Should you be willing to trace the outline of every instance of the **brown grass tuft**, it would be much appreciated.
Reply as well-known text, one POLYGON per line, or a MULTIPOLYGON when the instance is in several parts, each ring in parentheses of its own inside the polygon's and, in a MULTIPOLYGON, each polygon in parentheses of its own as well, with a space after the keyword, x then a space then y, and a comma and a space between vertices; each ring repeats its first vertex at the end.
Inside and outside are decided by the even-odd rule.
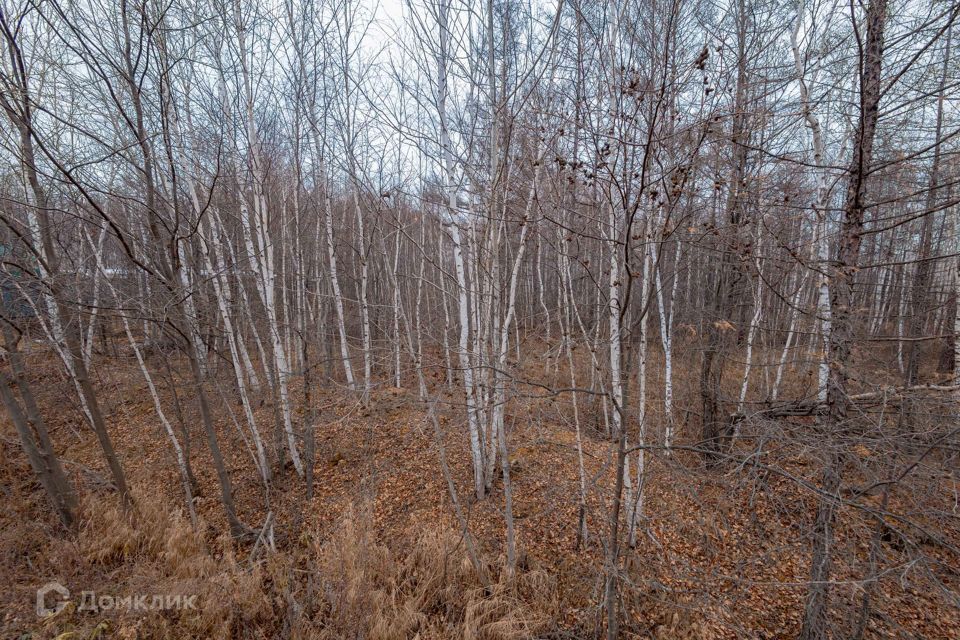
MULTIPOLYGON (((196 531, 179 512, 165 511, 160 503, 138 494, 136 517, 126 516, 108 500, 89 498, 83 504, 83 524, 77 540, 79 563, 110 582, 84 586, 99 593, 119 596, 145 594, 195 596, 197 608, 139 611, 116 609, 95 615, 70 608, 44 627, 51 632, 99 633, 107 624, 119 638, 273 637, 388 640, 462 638, 474 640, 509 640, 530 637, 550 624, 556 607, 556 586, 544 572, 525 569, 509 580, 502 570, 496 584, 484 586, 466 555, 462 538, 449 530, 426 529, 403 554, 376 538, 368 504, 349 506, 331 535, 321 540, 314 531, 301 536, 305 543, 251 562, 248 548, 238 548, 230 537, 211 538, 202 523, 196 531)), ((483 559, 494 570, 498 563, 483 559)))

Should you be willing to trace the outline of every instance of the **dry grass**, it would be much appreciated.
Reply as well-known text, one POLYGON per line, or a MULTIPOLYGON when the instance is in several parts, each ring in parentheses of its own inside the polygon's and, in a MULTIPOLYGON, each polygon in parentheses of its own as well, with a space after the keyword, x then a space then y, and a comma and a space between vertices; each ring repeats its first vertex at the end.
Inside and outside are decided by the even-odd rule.
MULTIPOLYGON (((90 590, 119 597, 149 594, 196 596, 197 608, 139 611, 122 608, 93 612, 73 606, 37 625, 44 634, 77 638, 98 637, 109 629, 118 638, 223 638, 268 637, 392 640, 459 638, 474 640, 507 640, 530 637, 553 624, 557 603, 555 584, 546 572, 527 567, 509 579, 496 560, 485 558, 489 574, 498 576, 496 583, 485 587, 466 555, 461 538, 454 532, 428 528, 402 553, 375 537, 368 505, 350 506, 331 535, 321 540, 315 532, 306 531, 294 548, 250 560, 248 548, 238 548, 228 536, 212 537, 202 523, 199 532, 192 529, 187 518, 142 494, 138 494, 136 517, 126 517, 109 499, 88 498, 83 503, 83 525, 71 547, 77 555, 73 560, 87 577, 97 576, 98 584, 84 585, 90 590)), ((79 606, 79 593, 73 595, 74 604, 79 606)))

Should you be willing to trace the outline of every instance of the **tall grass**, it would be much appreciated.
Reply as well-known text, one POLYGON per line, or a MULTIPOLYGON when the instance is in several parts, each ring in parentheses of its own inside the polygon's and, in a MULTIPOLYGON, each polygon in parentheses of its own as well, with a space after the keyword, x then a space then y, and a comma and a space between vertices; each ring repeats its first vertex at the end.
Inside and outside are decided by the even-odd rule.
POLYGON ((121 608, 97 612, 79 610, 75 606, 42 623, 44 631, 56 635, 71 631, 78 637, 95 637, 108 627, 119 638, 293 638, 397 640, 412 638, 428 639, 509 640, 532 637, 554 625, 558 605, 556 585, 546 572, 526 567, 509 579, 499 560, 491 555, 482 558, 495 582, 486 587, 467 557, 461 537, 455 531, 426 527, 408 544, 377 539, 369 505, 355 504, 347 509, 330 535, 323 539, 315 531, 306 531, 288 548, 251 558, 248 547, 240 547, 229 536, 213 537, 203 525, 195 531, 186 518, 140 493, 136 518, 125 517, 108 499, 86 498, 83 508, 83 525, 72 548, 80 557, 73 560, 93 583, 82 585, 83 589, 118 596, 145 594, 196 596, 196 608, 139 611, 121 608))

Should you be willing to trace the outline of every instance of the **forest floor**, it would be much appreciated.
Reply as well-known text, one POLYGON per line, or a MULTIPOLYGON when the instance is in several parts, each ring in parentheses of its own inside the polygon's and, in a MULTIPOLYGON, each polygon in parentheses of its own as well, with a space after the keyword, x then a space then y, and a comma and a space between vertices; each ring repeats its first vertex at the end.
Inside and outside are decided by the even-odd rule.
MULTIPOLYGON (((337 598, 357 598, 362 580, 336 590, 328 579, 322 588, 296 582, 314 557, 338 560, 346 534, 408 563, 430 531, 458 532, 432 431, 411 375, 405 388, 377 387, 366 410, 345 390, 314 390, 316 424, 315 496, 307 504, 304 483, 289 466, 276 476, 268 507, 274 518, 276 555, 289 557, 287 587, 253 544, 224 541, 225 520, 197 412, 184 380, 178 399, 191 434, 192 460, 201 491, 195 503, 204 525, 200 537, 212 564, 204 580, 229 564, 237 574, 259 572, 253 589, 275 594, 257 613, 215 610, 219 632, 240 637, 283 635, 321 637, 308 629, 325 628, 328 637, 592 637, 599 625, 604 545, 616 450, 597 428, 603 423, 595 404, 581 397, 588 537, 578 548, 579 468, 570 397, 556 398, 529 388, 508 404, 507 415, 520 572, 541 577, 531 597, 516 595, 517 607, 491 612, 486 622, 472 600, 457 615, 417 600, 419 622, 392 626, 393 632, 375 632, 361 620, 345 621, 347 613, 328 610, 316 628, 276 614, 326 588, 329 610, 337 598)), ((648 454, 638 544, 624 552, 624 637, 687 638, 791 638, 798 633, 809 566, 809 535, 815 513, 816 451, 777 440, 748 462, 705 467, 695 453, 680 450, 670 458, 656 452, 648 454)), ((132 358, 110 358, 97 366, 98 385, 114 443, 144 514, 134 534, 110 510, 117 499, 105 484, 105 464, 54 361, 40 352, 28 354, 35 391, 69 472, 84 494, 83 524, 78 532, 66 533, 56 525, 6 419, 0 434, 5 463, 0 472, 5 507, 0 514, 0 575, 7 586, 0 593, 3 638, 200 637, 201 632, 170 613, 144 623, 144 612, 67 610, 43 621, 34 612, 36 588, 52 580, 67 586, 74 601, 81 592, 136 594, 191 569, 170 570, 171 542, 150 543, 150 525, 175 533, 169 514, 183 508, 180 483, 145 384, 132 358)), ((958 557, 957 476, 931 469, 924 482, 889 494, 890 512, 898 504, 941 537, 906 546, 860 509, 839 508, 833 597, 836 616, 851 637, 864 594, 871 593, 872 612, 863 637, 960 638, 958 557)), ((440 391, 439 416, 450 466, 471 530, 493 572, 502 564, 505 534, 502 482, 482 501, 471 499, 469 446, 462 411, 453 393, 440 391)), ((259 531, 269 510, 249 453, 220 396, 215 403, 219 433, 242 521, 259 531)), ((685 373, 681 364, 677 378, 677 407, 694 406, 695 368, 685 373)), ((680 412, 678 443, 695 443, 695 411, 680 412)), ((543 359, 524 364, 546 381, 564 379, 565 369, 545 374, 543 359)), ((274 422, 269 400, 255 414, 266 433, 274 422)), ((224 585, 240 594, 247 583, 234 575, 224 585)), ((738 445, 748 455, 758 438, 753 432, 738 445)), ((651 423, 661 419, 655 399, 650 400, 651 423)), ((876 453, 865 445, 857 455, 867 460, 876 453)), ((456 534, 448 553, 463 552, 456 534)), ((230 411, 242 421, 241 407, 231 402, 230 411)), ((166 402, 173 402, 169 389, 160 384, 166 402)), ((401 587, 381 587, 398 597, 401 587)), ((439 373, 431 382, 444 389, 439 373)))

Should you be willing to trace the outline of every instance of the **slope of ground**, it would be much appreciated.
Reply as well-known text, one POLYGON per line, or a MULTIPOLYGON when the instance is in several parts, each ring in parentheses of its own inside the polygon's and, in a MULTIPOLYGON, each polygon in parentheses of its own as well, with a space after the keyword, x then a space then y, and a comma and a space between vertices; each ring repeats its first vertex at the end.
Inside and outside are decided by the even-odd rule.
MULTIPOLYGON (((314 498, 307 504, 303 482, 289 468, 280 473, 269 496, 264 495, 246 447, 220 396, 218 425, 242 520, 258 532, 271 513, 275 553, 263 543, 228 541, 217 486, 191 398, 178 398, 192 436, 192 456, 201 491, 195 503, 204 525, 195 534, 184 520, 176 472, 143 382, 133 362, 119 357, 99 367, 99 383, 114 441, 136 491, 140 514, 132 525, 117 513, 100 457, 52 359, 31 353, 33 380, 68 470, 85 494, 82 529, 71 535, 58 529, 19 449, 12 427, 4 425, 2 485, 7 507, 0 516, 0 567, 8 587, 2 594, 4 637, 54 637, 73 630, 80 637, 194 637, 200 635, 315 637, 531 637, 536 634, 590 638, 599 627, 604 541, 615 451, 596 429, 603 421, 597 408, 582 399, 589 538, 578 548, 579 473, 570 401, 531 393, 510 403, 508 418, 520 576, 512 581, 502 574, 505 529, 501 483, 484 501, 472 500, 466 429, 455 395, 443 391, 439 408, 445 448, 466 515, 494 584, 486 587, 471 568, 451 505, 431 428, 414 389, 377 388, 367 410, 342 391, 313 393, 318 410, 314 498), (68 586, 75 601, 81 591, 125 595, 147 593, 199 594, 199 611, 81 611, 71 606, 50 620, 39 620, 34 611, 36 588, 51 580, 68 586)), ((749 462, 705 469, 693 452, 649 453, 637 545, 625 552, 623 601, 629 637, 695 638, 794 637, 798 631, 808 565, 808 537, 815 509, 816 455, 775 436, 777 427, 769 425, 745 433, 739 445, 749 462)), ((918 550, 904 544, 860 508, 842 508, 838 523, 835 599, 843 611, 857 611, 865 593, 873 594, 866 637, 958 638, 956 546, 960 533, 949 515, 958 480, 928 472, 910 492, 893 492, 889 503, 916 501, 917 516, 943 537, 918 550)), ((272 425, 272 409, 267 402, 256 412, 261 425, 272 425)), ((692 393, 690 378, 678 375, 678 396, 692 393)), ((659 407, 650 402, 654 423, 659 407)))

